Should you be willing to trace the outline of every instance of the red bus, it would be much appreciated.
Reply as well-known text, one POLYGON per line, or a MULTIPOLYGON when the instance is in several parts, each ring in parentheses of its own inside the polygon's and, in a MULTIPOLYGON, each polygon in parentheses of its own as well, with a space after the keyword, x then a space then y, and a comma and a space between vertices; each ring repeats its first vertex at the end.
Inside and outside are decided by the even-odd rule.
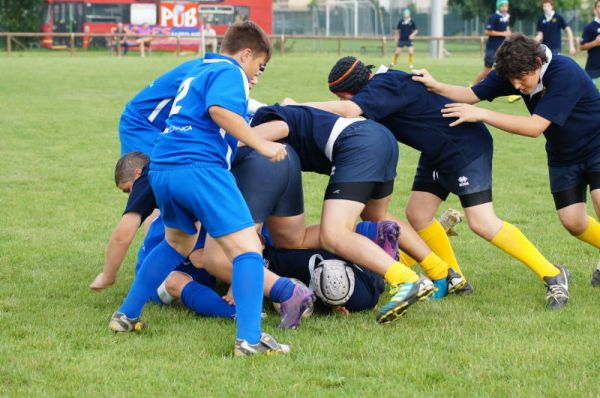
MULTIPOLYGON (((260 25, 270 35, 272 31, 272 0, 171 0, 167 1, 155 0, 46 0, 43 23, 41 28, 42 32, 83 33, 108 33, 121 21, 130 32, 135 32, 135 28, 145 24, 150 26, 153 34, 165 34, 187 38, 188 44, 196 36, 196 47, 200 28, 206 23, 210 23, 218 36, 224 34, 230 24, 239 20, 251 19, 260 25)), ((48 48, 59 48, 68 44, 68 38, 53 38, 49 36, 42 38, 42 46, 48 48)), ((90 44, 105 45, 105 38, 92 38, 76 38, 76 46, 87 48, 90 44)), ((169 48, 168 41, 157 39, 158 47, 169 48)), ((185 46, 185 38, 181 42, 185 46)))

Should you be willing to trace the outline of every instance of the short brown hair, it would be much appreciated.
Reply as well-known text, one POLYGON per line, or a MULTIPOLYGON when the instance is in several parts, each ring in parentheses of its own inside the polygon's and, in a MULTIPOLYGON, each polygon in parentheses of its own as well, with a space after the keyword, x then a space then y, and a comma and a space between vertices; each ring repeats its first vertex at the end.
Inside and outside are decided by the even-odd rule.
POLYGON ((495 61, 495 69, 499 76, 508 80, 521 77, 534 71, 541 67, 543 63, 548 61, 543 47, 533 39, 527 37, 520 33, 516 33, 505 39, 496 54, 495 61))
POLYGON ((135 169, 142 169, 149 161, 149 157, 141 152, 130 152, 120 158, 117 163, 115 167, 115 183, 118 187, 122 183, 135 180, 135 169))
POLYGON ((221 51, 226 53, 233 54, 245 49, 249 48, 258 54, 265 54, 268 62, 272 55, 272 48, 270 40, 262 28, 254 22, 247 20, 249 21, 238 22, 231 25, 225 34, 221 46, 221 51))
POLYGON ((553 0, 542 0, 542 5, 548 3, 552 5, 553 5, 553 0))

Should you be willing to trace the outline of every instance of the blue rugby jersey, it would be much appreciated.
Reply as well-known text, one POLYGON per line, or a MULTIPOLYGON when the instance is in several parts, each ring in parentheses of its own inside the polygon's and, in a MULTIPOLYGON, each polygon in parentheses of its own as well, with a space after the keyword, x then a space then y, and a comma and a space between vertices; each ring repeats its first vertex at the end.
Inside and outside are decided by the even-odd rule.
POLYGON ((407 41, 410 40, 409 37, 416 29, 417 31, 417 26, 411 18, 407 21, 403 18, 398 22, 397 29, 399 32, 399 40, 403 41, 407 41))
POLYGON ((546 147, 549 166, 567 165, 581 162, 591 155, 600 152, 600 94, 591 80, 576 62, 569 57, 560 55, 552 55, 548 50, 549 61, 542 70, 541 83, 532 95, 524 95, 519 92, 507 81, 503 79, 493 70, 488 77, 471 89, 479 99, 491 101, 496 97, 512 94, 521 94, 530 114, 536 114, 552 122, 544 133, 547 140, 546 147))
POLYGON ((442 117, 441 110, 446 104, 453 102, 446 98, 428 91, 425 86, 412 80, 412 75, 397 70, 390 70, 376 74, 358 94, 351 98, 362 110, 367 117, 382 124, 392 132, 397 140, 422 152, 431 167, 439 171, 455 171, 470 163, 493 146, 492 137, 483 123, 464 123, 455 127, 448 126, 452 120, 442 117))
POLYGON ((214 163, 225 168, 229 168, 237 146, 237 139, 223 131, 211 118, 208 111, 211 106, 219 106, 235 113, 242 117, 246 116, 249 88, 248 79, 238 62, 232 58, 218 54, 207 54, 202 63, 196 66, 189 74, 185 76, 172 105, 171 112, 166 122, 166 129, 157 140, 152 155, 152 164, 175 165, 187 164, 195 162, 214 163))
MULTIPOLYGON (((596 46, 588 50, 588 57, 586 63, 585 70, 592 78, 596 78, 600 77, 600 46, 596 46)), ((600 35, 600 18, 597 18, 589 24, 585 26, 583 31, 582 36, 580 43, 583 44, 590 42, 596 39, 597 36, 600 35)))
POLYGON ((552 17, 548 20, 544 14, 538 19, 537 26, 537 31, 543 33, 543 44, 550 48, 553 53, 559 53, 562 47, 561 40, 561 31, 569 26, 565 20, 561 15, 554 13, 552 17))
POLYGON ((126 111, 135 111, 145 118, 160 131, 164 130, 165 126, 165 122, 168 116, 172 102, 183 79, 194 67, 202 63, 202 59, 196 59, 186 62, 165 73, 149 84, 130 100, 126 106, 126 111))
MULTIPOLYGON (((506 16, 497 11, 490 16, 486 25, 485 29, 488 30, 503 32, 507 31, 509 22, 510 15, 508 13, 506 16)), ((486 50, 497 50, 503 42, 505 38, 504 36, 489 36, 486 45, 486 50)))
MULTIPOLYGON (((332 164, 330 158, 331 154, 327 155, 327 144, 335 124, 341 118, 337 115, 311 107, 303 106, 283 106, 276 105, 259 108, 252 121, 252 127, 274 120, 281 120, 287 123, 290 131, 286 141, 298 153, 303 171, 310 171, 330 175, 332 164)), ((343 119, 349 121, 354 119, 343 119)))

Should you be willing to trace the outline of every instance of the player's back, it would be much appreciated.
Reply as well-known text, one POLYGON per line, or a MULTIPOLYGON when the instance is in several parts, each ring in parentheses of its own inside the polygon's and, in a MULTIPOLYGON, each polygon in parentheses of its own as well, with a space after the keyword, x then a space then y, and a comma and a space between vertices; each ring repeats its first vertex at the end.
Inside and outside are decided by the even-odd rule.
POLYGON ((216 54, 207 54, 203 62, 195 67, 185 76, 174 101, 167 121, 165 130, 158 139, 152 154, 152 164, 177 165, 188 164, 195 162, 212 163, 228 169, 238 141, 221 129, 212 119, 209 113, 209 107, 218 106, 244 117, 246 113, 249 87, 247 78, 238 63, 232 58, 216 54))
POLYGON ((300 157, 302 170, 305 171, 311 171, 323 174, 330 174, 332 162, 325 155, 325 148, 330 135, 334 126, 340 117, 337 115, 318 109, 310 107, 293 105, 289 106, 283 106, 275 105, 273 106, 261 107, 256 113, 252 122, 252 126, 259 125, 274 120, 280 120, 285 121, 289 128, 289 134, 287 140, 290 146, 294 148, 300 157))
POLYGON ((138 93, 128 102, 126 110, 136 112, 147 119, 161 131, 165 128, 165 121, 169 113, 172 102, 183 79, 194 67, 202 63, 202 59, 195 59, 190 61, 185 62, 157 78, 138 93))

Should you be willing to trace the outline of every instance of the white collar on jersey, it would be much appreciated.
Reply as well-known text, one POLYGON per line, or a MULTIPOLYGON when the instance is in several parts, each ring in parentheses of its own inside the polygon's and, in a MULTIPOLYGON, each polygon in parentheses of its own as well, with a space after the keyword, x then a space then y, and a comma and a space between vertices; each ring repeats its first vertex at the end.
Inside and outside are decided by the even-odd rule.
POLYGON ((375 75, 383 73, 386 73, 389 69, 389 68, 382 64, 377 68, 376 72, 375 70, 375 75))
POLYGON ((542 81, 544 75, 552 59, 552 53, 551 51, 548 47, 544 46, 545 50, 545 54, 547 58, 547 60, 542 66, 540 74, 540 79, 537 85, 533 91, 529 95, 531 99, 535 94, 536 94, 543 91, 544 87, 542 81))
POLYGON ((594 20, 596 23, 600 24, 600 18, 599 17, 595 17, 594 20))
POLYGON ((554 11, 549 15, 544 14, 545 20, 546 22, 550 22, 555 15, 555 12, 554 11))
POLYGON ((501 17, 501 21, 504 22, 509 22, 510 16, 510 14, 503 14, 499 11, 497 9, 496 14, 499 15, 501 17))

